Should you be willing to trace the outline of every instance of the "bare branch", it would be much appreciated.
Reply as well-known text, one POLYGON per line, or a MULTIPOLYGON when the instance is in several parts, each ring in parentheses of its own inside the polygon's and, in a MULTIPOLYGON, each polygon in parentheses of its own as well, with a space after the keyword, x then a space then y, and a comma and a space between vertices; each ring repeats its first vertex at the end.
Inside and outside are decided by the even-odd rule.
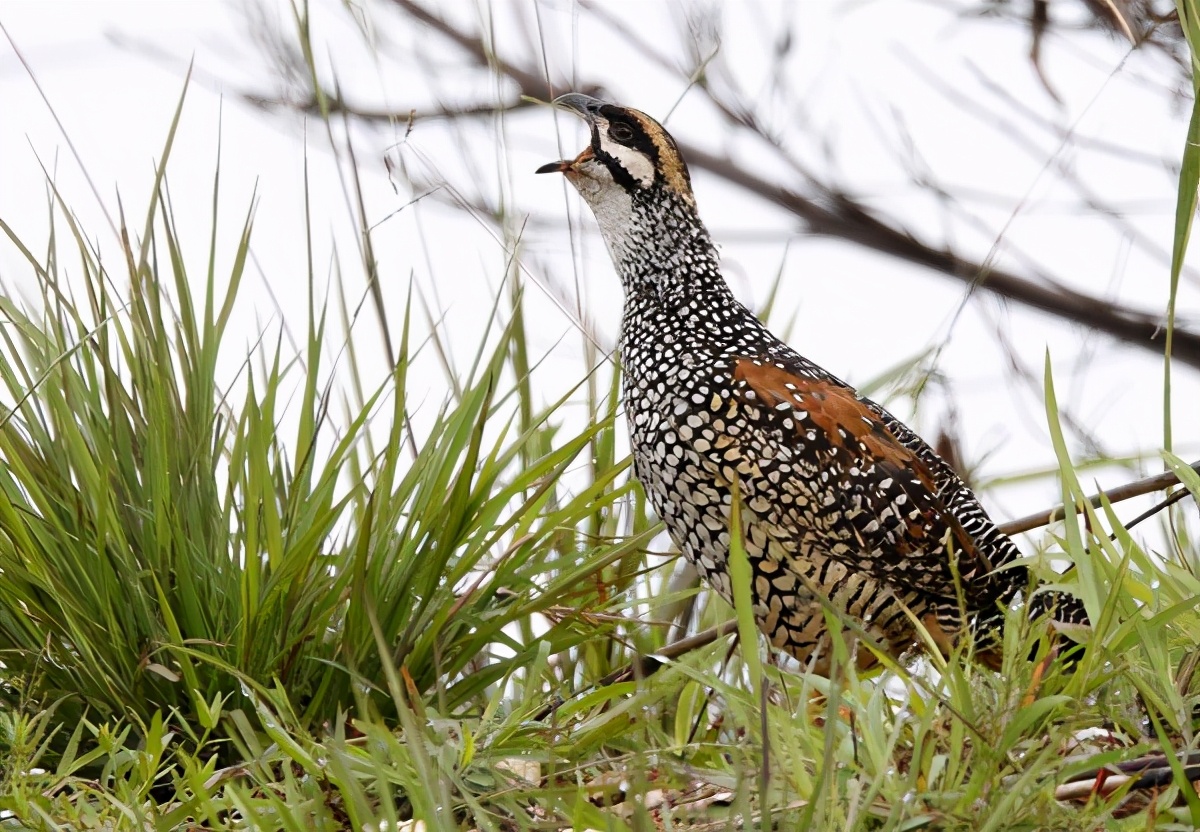
MULTIPOLYGON (((1173 472, 1165 472, 1101 492, 1089 498, 1090 505, 1098 509, 1106 499, 1111 504, 1164 489, 1179 483, 1179 477, 1173 472)), ((1063 505, 1052 510, 1039 512, 1002 524, 998 524, 998 528, 1008 536, 1048 525, 1064 518, 1065 512, 1063 505)), ((1195 461, 1190 467, 1200 473, 1200 461, 1195 461)))
MULTIPOLYGON (((1162 322, 1159 315, 1119 307, 1108 301, 1048 281, 1042 285, 1002 269, 990 268, 945 250, 934 249, 869 214, 863 206, 846 196, 835 195, 832 207, 824 207, 738 166, 729 160, 715 156, 683 142, 678 143, 691 164, 709 171, 785 208, 805 222, 812 233, 845 239, 871 249, 926 267, 963 282, 1076 323, 1082 324, 1142 348, 1160 351, 1162 322)), ((1174 358, 1193 367, 1200 367, 1200 334, 1176 330, 1174 358)))
MULTIPOLYGON (((932 247, 874 215, 850 195, 819 186, 825 196, 818 202, 742 167, 726 157, 717 156, 681 140, 680 146, 692 167, 705 170, 783 208, 805 224, 808 233, 842 239, 926 268, 1015 302, 1104 333, 1116 339, 1159 354, 1163 349, 1161 314, 1121 307, 1107 300, 1063 286, 1044 276, 1034 279, 959 256, 952 251, 932 247)), ((506 109, 527 105, 529 100, 548 100, 566 89, 555 87, 534 71, 520 67, 492 53, 481 38, 461 31, 414 0, 391 0, 396 7, 456 43, 477 64, 503 74, 518 86, 519 93, 506 109)), ((1179 329, 1174 331, 1173 359, 1200 369, 1200 333, 1179 329)), ((391 120, 409 117, 410 109, 402 107, 390 112, 357 109, 335 99, 337 109, 365 121, 391 120)), ((433 112, 434 117, 450 118, 493 113, 494 106, 433 112)), ((579 89, 590 94, 603 94, 602 84, 580 83, 579 89)), ((259 106, 286 104, 258 97, 259 106)))

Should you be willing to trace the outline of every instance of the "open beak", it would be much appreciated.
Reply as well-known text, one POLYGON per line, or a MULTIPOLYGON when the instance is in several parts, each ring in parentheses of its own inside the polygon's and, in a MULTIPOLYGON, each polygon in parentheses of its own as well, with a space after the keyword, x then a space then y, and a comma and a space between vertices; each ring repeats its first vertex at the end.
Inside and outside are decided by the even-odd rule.
POLYGON ((594 158, 594 155, 590 144, 573 160, 569 161, 564 160, 548 163, 538 168, 535 172, 538 174, 560 172, 566 172, 572 170, 575 166, 594 158))
MULTIPOLYGON (((570 110, 583 118, 590 126, 594 117, 605 103, 601 100, 579 93, 568 93, 557 98, 551 103, 555 106, 570 110)), ((535 173, 563 173, 573 170, 576 166, 594 158, 590 144, 572 161, 563 160, 549 163, 538 168, 535 173)))

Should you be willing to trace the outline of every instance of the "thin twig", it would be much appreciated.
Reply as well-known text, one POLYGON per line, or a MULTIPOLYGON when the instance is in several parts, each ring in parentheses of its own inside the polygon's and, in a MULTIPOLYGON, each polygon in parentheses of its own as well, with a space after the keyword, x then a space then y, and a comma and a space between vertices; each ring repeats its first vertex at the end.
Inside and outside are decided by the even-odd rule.
MULTIPOLYGON (((1104 299, 1070 289, 1040 274, 1036 280, 969 260, 943 248, 930 246, 912 237, 908 231, 874 215, 857 199, 813 180, 811 184, 821 192, 820 199, 811 199, 780 185, 776 179, 759 176, 727 159, 681 141, 680 148, 692 167, 704 169, 761 198, 780 206, 805 223, 808 233, 843 239, 888 255, 917 264, 1027 306, 1091 328, 1122 341, 1162 354, 1161 315, 1120 307, 1104 299)), ((510 109, 527 104, 530 99, 545 101, 566 90, 544 80, 538 73, 508 61, 493 53, 480 37, 464 32, 414 0, 392 0, 393 4, 414 19, 434 29, 463 49, 473 61, 512 80, 518 88, 514 103, 501 109, 510 109)), ((1174 330, 1173 359, 1200 369, 1200 333, 1174 330)), ((401 107, 394 112, 360 111, 341 101, 333 103, 363 121, 405 119, 411 108, 401 107)), ((492 107, 475 107, 461 112, 441 111, 435 115, 444 117, 495 112, 492 107)), ((578 83, 577 90, 602 96, 602 84, 578 83)), ((260 106, 293 104, 257 99, 260 106)))
MULTIPOLYGON (((1179 483, 1179 477, 1173 472, 1164 472, 1159 474, 1101 492, 1089 498, 1088 502, 1095 508, 1099 508, 1106 499, 1111 504, 1164 489, 1179 483)), ((1008 535, 1017 534, 1054 523, 1066 517, 1063 505, 1048 512, 1042 511, 1002 524, 998 524, 999 530, 1008 535)), ((1200 474, 1200 459, 1189 466, 1200 474)))
MULTIPOLYGON (((736 631, 737 624, 736 620, 730 620, 704 631, 668 644, 654 653, 637 657, 625 666, 607 675, 597 682, 594 687, 603 688, 623 681, 650 676, 668 661, 705 646, 728 634, 736 631)), ((542 721, 559 708, 565 701, 556 696, 553 701, 547 704, 532 716, 533 721, 542 721)))

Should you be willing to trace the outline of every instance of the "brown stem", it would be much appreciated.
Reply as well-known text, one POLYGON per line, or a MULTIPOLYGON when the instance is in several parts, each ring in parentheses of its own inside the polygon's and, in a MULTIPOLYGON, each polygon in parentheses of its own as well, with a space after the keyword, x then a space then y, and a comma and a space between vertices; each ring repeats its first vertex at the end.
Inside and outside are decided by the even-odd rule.
MULTIPOLYGON (((1114 503, 1167 488, 1180 482, 1178 476, 1173 472, 1165 472, 1101 492, 1089 498, 1090 505, 1097 508, 1102 505, 1103 500, 1114 503)), ((1016 534, 1051 524, 1065 517, 1064 507, 1060 506, 1048 512, 1042 511, 1002 524, 998 524, 999 530, 1008 535, 1016 534)), ((1194 470, 1200 473, 1200 460, 1189 465, 1194 470)))
MULTIPOLYGON (((1073 290, 1044 277, 1034 280, 964 258, 950 251, 929 246, 868 212, 861 204, 848 195, 824 189, 825 197, 816 202, 739 166, 727 158, 711 154, 683 141, 679 145, 692 166, 703 169, 783 208, 805 223, 810 233, 843 239, 894 257, 926 267, 967 284, 1064 319, 1090 327, 1117 339, 1160 354, 1163 349, 1163 321, 1159 314, 1121 308, 1101 298, 1073 290)), ((512 80, 519 88, 518 100, 549 100, 566 89, 555 86, 538 74, 507 61, 490 51, 482 38, 461 31, 414 0, 392 0, 393 4, 417 21, 429 26, 458 45, 481 67, 486 67, 512 80)), ((1173 359, 1200 369, 1200 334, 1179 329, 1174 332, 1173 359)), ((357 111, 339 102, 344 109, 365 120, 407 118, 410 111, 402 107, 394 112, 357 111)), ((579 83, 577 91, 602 95, 601 84, 579 83)), ((437 115, 448 116, 490 112, 493 108, 476 108, 465 112, 443 111, 437 115)))
MULTIPOLYGON (((668 660, 673 659, 712 643, 723 636, 736 631, 737 625, 736 620, 730 620, 701 632, 671 643, 652 654, 637 657, 624 667, 612 672, 597 682, 595 687, 602 688, 628 679, 643 678, 652 675, 668 660)), ((542 721, 564 703, 558 696, 533 715, 533 721, 542 721)))

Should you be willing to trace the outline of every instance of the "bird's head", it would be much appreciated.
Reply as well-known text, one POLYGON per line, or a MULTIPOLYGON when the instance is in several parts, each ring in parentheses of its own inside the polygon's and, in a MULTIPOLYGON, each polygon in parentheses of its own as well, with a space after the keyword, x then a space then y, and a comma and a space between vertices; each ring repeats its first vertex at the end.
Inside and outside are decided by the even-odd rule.
POLYGON ((658 122, 638 110, 607 103, 579 93, 570 93, 556 98, 553 103, 582 117, 590 129, 590 144, 575 159, 553 162, 538 169, 537 173, 562 172, 591 206, 603 223, 601 212, 622 209, 638 198, 659 194, 675 198, 691 209, 695 207, 688 170, 674 140, 658 122))

